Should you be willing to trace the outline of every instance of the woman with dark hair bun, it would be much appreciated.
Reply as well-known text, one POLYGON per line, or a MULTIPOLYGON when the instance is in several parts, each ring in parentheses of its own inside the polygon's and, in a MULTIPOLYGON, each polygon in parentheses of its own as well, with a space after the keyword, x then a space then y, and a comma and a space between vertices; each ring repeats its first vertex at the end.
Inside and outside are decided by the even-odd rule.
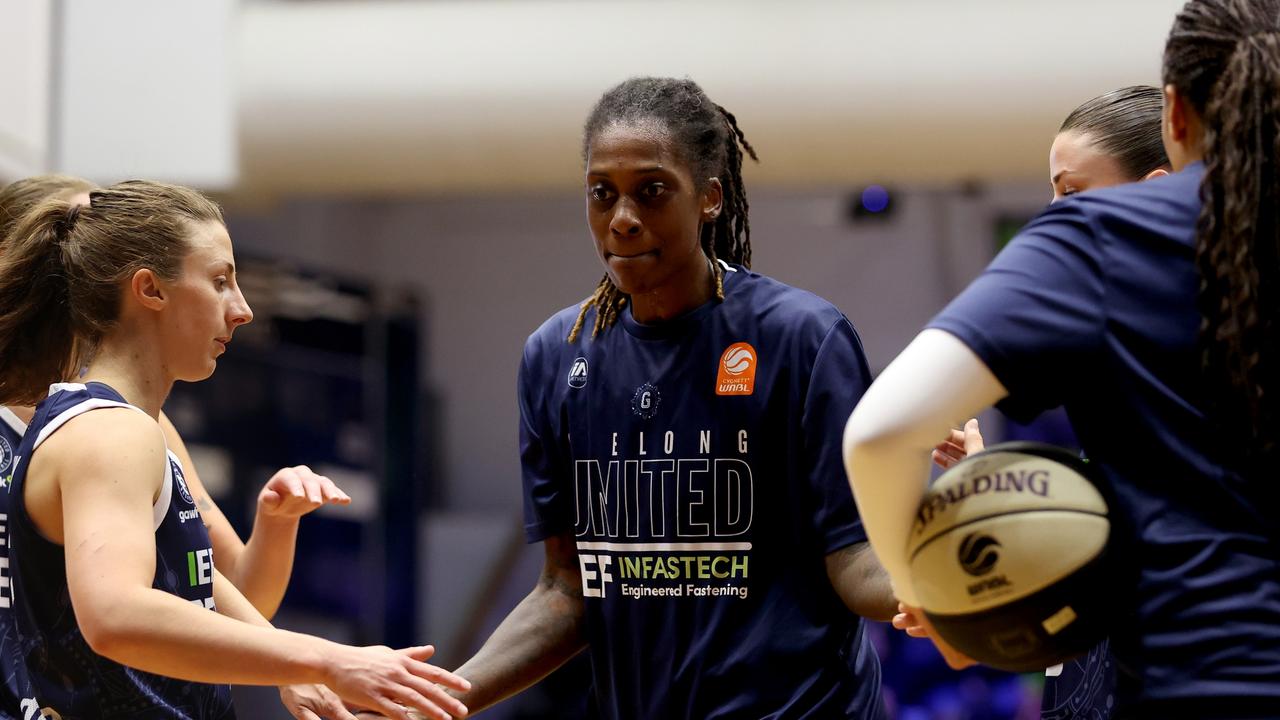
POLYGON ((1160 89, 1152 86, 1130 86, 1110 92, 1087 101, 1070 113, 1061 125, 1052 145, 1049 158, 1050 181, 1056 201, 1086 190, 1150 179, 1168 174, 1171 168, 1163 144, 1160 128, 1162 97, 1160 89))
POLYGON ((1173 174, 1151 181, 1098 190, 1056 203, 1029 224, 978 279, 944 310, 880 376, 850 418, 845 435, 846 466, 871 540, 906 605, 917 605, 904 551, 923 488, 929 451, 954 422, 994 403, 1019 420, 1064 404, 1083 448, 1112 493, 1112 554, 1120 560, 1119 574, 1109 587, 1116 613, 1110 641, 1119 667, 1115 717, 1275 718, 1280 700, 1280 530, 1275 514, 1280 497, 1275 468, 1280 458, 1280 82, 1280 0, 1190 0, 1178 14, 1165 46, 1162 130, 1173 174))
MULTIPOLYGON (((1148 86, 1130 86, 1087 100, 1068 115, 1055 137, 1049 154, 1049 172, 1054 202, 1088 190, 1168 176, 1171 167, 1164 148, 1161 130, 1162 94, 1159 88, 1148 86)), ((1041 716, 1043 720, 1106 720, 1114 703, 1116 668, 1106 640, 1083 656, 1046 670, 1041 716)), ((976 420, 971 420, 963 430, 953 430, 949 439, 933 450, 934 462, 945 469, 985 447, 976 420)), ((916 638, 928 635, 915 612, 896 615, 892 623, 916 638)))

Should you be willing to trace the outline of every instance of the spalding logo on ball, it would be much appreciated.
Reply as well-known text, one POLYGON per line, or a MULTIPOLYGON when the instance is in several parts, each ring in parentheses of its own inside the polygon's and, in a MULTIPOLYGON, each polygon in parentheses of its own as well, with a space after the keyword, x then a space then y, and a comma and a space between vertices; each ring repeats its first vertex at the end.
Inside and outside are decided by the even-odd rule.
POLYGON ((1040 670, 1091 650, 1106 635, 1108 571, 1106 550, 1110 532, 1107 505, 1085 461, 1063 449, 1038 443, 1018 442, 993 446, 958 463, 935 482, 921 503, 908 547, 912 581, 921 606, 939 634, 953 647, 985 665, 1018 672, 1040 670))

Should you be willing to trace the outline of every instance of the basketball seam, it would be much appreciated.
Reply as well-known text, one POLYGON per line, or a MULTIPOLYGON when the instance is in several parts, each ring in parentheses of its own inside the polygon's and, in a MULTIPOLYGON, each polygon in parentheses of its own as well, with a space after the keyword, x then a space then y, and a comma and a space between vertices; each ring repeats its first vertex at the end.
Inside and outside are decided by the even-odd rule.
POLYGON ((1029 513, 1046 512, 1055 512, 1072 513, 1107 518, 1106 513, 1077 509, 1055 508, 1029 508, 1021 510, 992 513, 971 519, 943 530, 921 543, 911 554, 908 561, 912 562, 926 546, 950 532, 972 524, 996 517, 1003 517, 1029 513))

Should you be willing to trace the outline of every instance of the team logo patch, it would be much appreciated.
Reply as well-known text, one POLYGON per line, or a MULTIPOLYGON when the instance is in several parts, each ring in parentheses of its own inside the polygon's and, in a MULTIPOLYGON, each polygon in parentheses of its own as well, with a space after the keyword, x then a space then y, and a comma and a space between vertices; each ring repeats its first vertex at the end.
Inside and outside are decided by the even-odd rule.
POLYGON ((739 342, 731 345, 725 350, 719 361, 716 385, 716 394, 724 396, 739 395, 749 395, 753 393, 758 361, 756 350, 749 343, 739 342))
POLYGON ((573 362, 567 377, 567 382, 569 386, 576 389, 584 387, 586 383, 588 375, 588 367, 587 360, 583 357, 578 357, 573 362))
POLYGON ((176 481, 179 492, 181 496, 186 503, 194 505, 193 499, 180 466, 176 463, 171 461, 172 472, 176 481))
POLYGON ((632 399, 632 409, 634 414, 645 419, 650 419, 655 416, 661 399, 657 387, 647 382, 637 388, 632 399))
POLYGON ((14 455, 12 447, 6 438, 0 435, 0 476, 7 475, 12 468, 14 455))
POLYGON ((958 553, 958 560, 965 572, 973 576, 978 577, 989 573, 998 562, 1000 543, 993 537, 977 533, 971 533, 962 539, 958 553))

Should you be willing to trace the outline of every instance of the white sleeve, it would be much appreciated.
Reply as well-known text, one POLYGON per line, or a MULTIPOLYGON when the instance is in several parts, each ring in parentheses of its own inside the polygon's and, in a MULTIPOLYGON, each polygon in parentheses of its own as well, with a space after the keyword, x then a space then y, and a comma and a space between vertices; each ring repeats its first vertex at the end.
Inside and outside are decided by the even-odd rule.
POLYGON ((845 465, 866 532, 877 555, 891 577, 897 598, 908 605, 919 606, 908 572, 906 550, 909 534, 929 477, 930 452, 955 427, 1006 396, 1007 391, 978 356, 956 337, 938 329, 926 329, 881 373, 858 404, 846 425, 843 444, 845 465))

